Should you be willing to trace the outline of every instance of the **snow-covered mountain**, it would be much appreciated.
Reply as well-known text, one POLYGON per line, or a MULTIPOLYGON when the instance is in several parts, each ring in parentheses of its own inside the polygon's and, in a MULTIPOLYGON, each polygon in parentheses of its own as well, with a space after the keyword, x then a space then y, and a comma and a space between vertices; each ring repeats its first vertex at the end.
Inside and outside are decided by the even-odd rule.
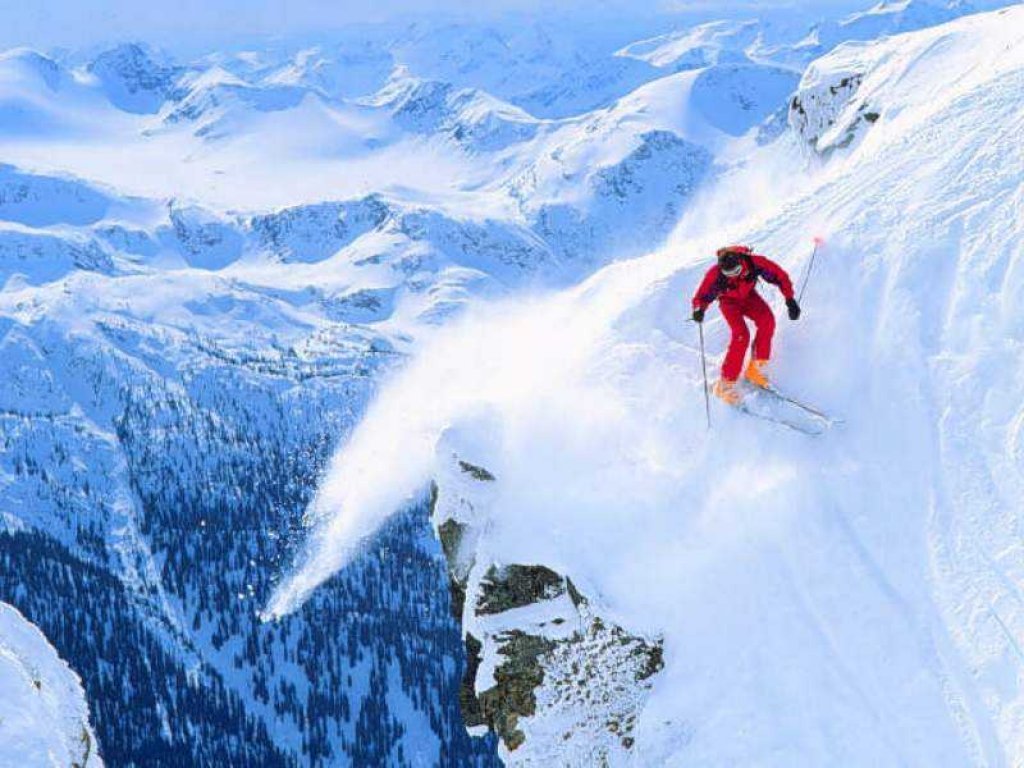
MULTIPOLYGON (((907 3, 870 10, 884 25, 783 15, 762 20, 646 18, 616 25, 366 25, 328 42, 295 41, 180 60, 137 43, 96 52, 9 51, 0 57, 0 596, 36 624, 80 677, 107 765, 374 765, 617 764, 850 762, 1009 763, 1019 754, 1012 689, 990 650, 1013 638, 1014 611, 993 608, 1002 636, 958 618, 993 594, 976 571, 942 570, 913 547, 925 537, 936 558, 1008 558, 999 536, 974 553, 988 519, 940 517, 983 482, 971 463, 1003 462, 1013 490, 1012 397, 993 397, 989 447, 976 455, 948 446, 971 432, 956 419, 979 396, 959 379, 977 344, 922 325, 919 339, 899 338, 929 382, 915 391, 879 328, 914 324, 918 311, 968 312, 959 293, 935 304, 913 282, 988 286, 1014 334, 1014 101, 1020 75, 1017 9, 930 28, 971 8, 907 3), (723 238, 747 239, 791 265, 816 226, 830 236, 804 321, 783 335, 777 374, 847 417, 847 428, 816 447, 715 413, 716 429, 707 437, 684 301, 708 252, 723 238), (871 408, 935 431, 879 449, 871 408), (909 412, 890 413, 889 388, 866 362, 887 355, 909 412), (928 470, 899 487, 878 469, 914 461, 928 470), (910 36, 847 44, 807 64, 842 40, 923 27, 910 36), (723 489, 708 486, 724 455, 736 462, 723 489), (956 488, 931 481, 967 461, 956 488), (851 339, 843 361, 828 353, 837 338, 851 339), (897 488, 900 511, 873 487, 897 488), (982 112, 994 131, 976 143, 982 112), (867 312, 866 333, 849 313, 867 312)), ((1009 525, 998 497, 986 509, 1009 525)))

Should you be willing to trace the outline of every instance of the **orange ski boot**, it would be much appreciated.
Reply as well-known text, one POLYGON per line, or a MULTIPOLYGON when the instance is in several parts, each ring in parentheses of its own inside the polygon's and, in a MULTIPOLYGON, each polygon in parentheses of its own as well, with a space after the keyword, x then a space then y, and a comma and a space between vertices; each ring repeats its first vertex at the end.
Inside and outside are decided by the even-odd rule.
POLYGON ((737 406, 741 401, 742 397, 735 385, 735 381, 721 378, 716 381, 713 390, 713 394, 731 406, 737 406))
POLYGON ((759 360, 751 359, 746 368, 744 374, 745 378, 755 386, 763 389, 767 389, 771 387, 771 383, 764 373, 764 368, 768 362, 767 360, 759 360))

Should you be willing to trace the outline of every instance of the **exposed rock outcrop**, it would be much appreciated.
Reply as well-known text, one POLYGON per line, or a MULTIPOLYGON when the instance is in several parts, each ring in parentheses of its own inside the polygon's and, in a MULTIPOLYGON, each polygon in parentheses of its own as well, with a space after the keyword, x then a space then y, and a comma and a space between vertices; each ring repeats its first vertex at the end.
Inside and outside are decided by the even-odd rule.
POLYGON ((883 110, 877 101, 876 84, 865 84, 865 79, 878 64, 878 59, 884 54, 875 46, 851 43, 839 47, 836 51, 811 65, 804 74, 797 92, 790 99, 788 117, 789 126, 818 154, 827 159, 835 151, 845 149, 858 142, 881 116, 883 110))
POLYGON ((641 637, 603 617, 601 609, 579 590, 570 577, 541 564, 501 564, 488 557, 488 503, 501 479, 483 465, 450 452, 446 470, 437 478, 432 497, 434 522, 448 563, 453 611, 462 622, 468 661, 459 695, 464 721, 471 731, 492 730, 500 739, 502 755, 507 765, 592 765, 613 764, 627 757, 634 742, 634 731, 656 674, 663 668, 662 640, 641 637))

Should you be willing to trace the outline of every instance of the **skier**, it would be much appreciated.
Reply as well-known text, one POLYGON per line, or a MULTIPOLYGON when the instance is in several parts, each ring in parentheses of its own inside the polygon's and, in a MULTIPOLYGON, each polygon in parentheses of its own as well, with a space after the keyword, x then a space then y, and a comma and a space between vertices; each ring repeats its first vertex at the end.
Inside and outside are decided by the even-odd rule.
POLYGON ((782 267, 763 256, 756 254, 748 246, 732 245, 717 250, 717 263, 708 270, 692 300, 693 321, 702 323, 707 307, 717 299, 722 313, 731 330, 731 339, 721 369, 721 375, 713 388, 714 394, 730 405, 738 405, 742 397, 736 386, 750 342, 749 330, 744 318, 750 318, 756 326, 752 356, 744 372, 746 379, 756 386, 764 388, 771 386, 764 369, 771 355, 771 343, 775 328, 775 318, 769 306, 756 290, 758 277, 778 287, 785 299, 789 317, 793 322, 799 318, 801 311, 795 298, 791 279, 782 267))

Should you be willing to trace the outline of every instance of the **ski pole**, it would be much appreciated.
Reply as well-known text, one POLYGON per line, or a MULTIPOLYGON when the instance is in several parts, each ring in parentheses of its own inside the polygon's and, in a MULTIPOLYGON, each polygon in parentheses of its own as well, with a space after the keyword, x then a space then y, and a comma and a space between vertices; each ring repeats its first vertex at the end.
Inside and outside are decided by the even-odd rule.
POLYGON ((802 304, 802 297, 814 265, 815 257, 820 245, 824 241, 819 237, 814 237, 814 246, 807 270, 805 274, 803 282, 800 289, 797 301, 802 304))
POLYGON ((709 396, 707 378, 703 331, 703 323, 697 323, 699 331, 700 347, 703 377, 706 411, 707 427, 710 431, 711 426, 710 411, 709 396))

